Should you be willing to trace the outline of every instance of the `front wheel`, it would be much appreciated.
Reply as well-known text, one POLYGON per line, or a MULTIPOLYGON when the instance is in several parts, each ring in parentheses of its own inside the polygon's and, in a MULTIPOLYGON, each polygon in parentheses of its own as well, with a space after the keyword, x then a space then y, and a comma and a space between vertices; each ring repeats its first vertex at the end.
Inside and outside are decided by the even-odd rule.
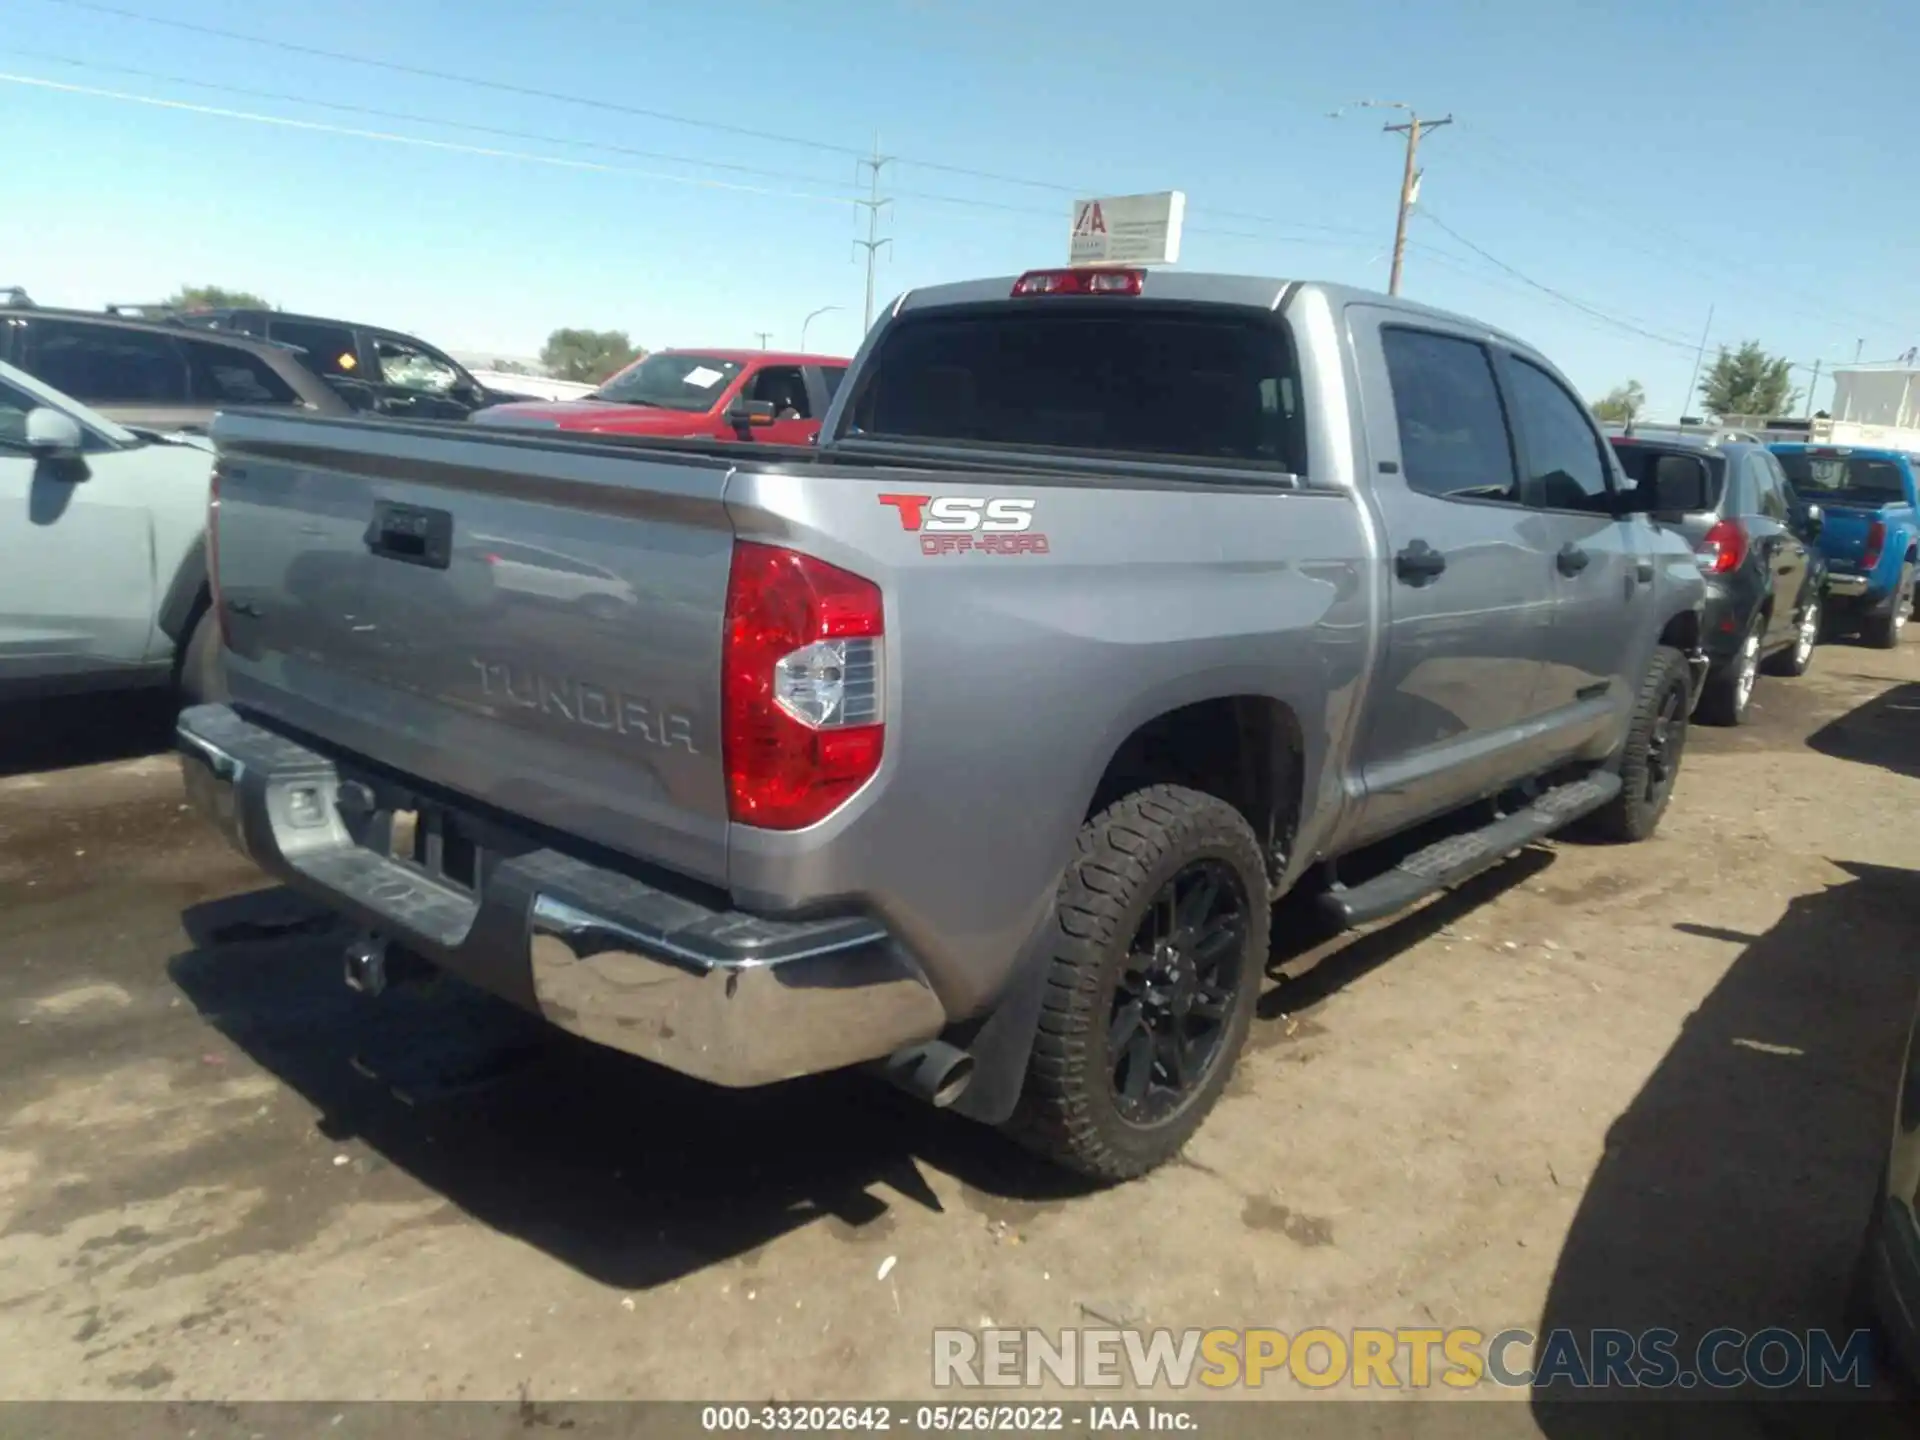
POLYGON ((1268 951, 1271 917, 1265 862, 1251 827, 1236 809, 1213 796, 1176 786, 1153 786, 1124 797, 1085 823, 1059 893, 1053 953, 1042 1015, 1021 1100, 1007 1128, 1016 1139, 1048 1160, 1102 1181, 1115 1182, 1146 1174, 1176 1155, 1216 1103, 1247 1036, 1268 951))
POLYGON ((1656 650, 1635 705, 1625 742, 1615 761, 1623 783, 1619 795, 1591 817, 1586 827, 1599 838, 1616 842, 1634 842, 1652 837, 1672 795, 1688 736, 1691 683, 1686 657, 1677 649, 1663 645, 1656 650))
POLYGON ((1882 649, 1894 649, 1899 645, 1914 606, 1915 566, 1910 561, 1903 566, 1886 614, 1880 615, 1869 615, 1863 623, 1862 635, 1870 647, 1882 649))

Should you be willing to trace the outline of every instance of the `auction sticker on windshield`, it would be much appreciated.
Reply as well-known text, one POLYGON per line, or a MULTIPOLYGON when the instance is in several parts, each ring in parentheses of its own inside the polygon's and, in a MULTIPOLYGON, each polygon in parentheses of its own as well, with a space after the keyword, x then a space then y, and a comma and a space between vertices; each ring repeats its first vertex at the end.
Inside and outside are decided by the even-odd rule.
POLYGON ((724 378, 721 372, 705 366, 697 366, 687 372, 683 379, 683 383, 700 388, 711 388, 715 383, 724 378))
POLYGON ((996 497, 938 496, 919 494, 880 494, 879 502, 894 509, 905 531, 918 533, 922 553, 929 556, 976 553, 1001 555, 1048 554, 1050 549, 1046 535, 1032 530, 1036 500, 1023 497, 996 497))

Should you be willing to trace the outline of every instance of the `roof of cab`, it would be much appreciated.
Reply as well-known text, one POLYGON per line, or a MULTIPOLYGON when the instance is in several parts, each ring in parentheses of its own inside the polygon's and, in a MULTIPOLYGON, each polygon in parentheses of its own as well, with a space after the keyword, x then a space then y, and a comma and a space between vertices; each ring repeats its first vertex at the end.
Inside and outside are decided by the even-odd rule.
MULTIPOLYGON (((1539 353, 1534 346, 1483 321, 1359 287, 1324 281, 1300 281, 1232 274, 1161 269, 1145 270, 1141 298, 1278 310, 1290 305, 1298 294, 1310 292, 1321 296, 1336 310, 1355 303, 1376 306, 1470 330, 1531 354, 1539 353)), ((924 287, 901 294, 889 313, 951 306, 997 303, 1010 300, 1018 274, 924 287)), ((1075 303, 1065 298, 1040 303, 1075 303)), ((1062 269, 1070 267, 1036 267, 1042 269, 1062 269)))

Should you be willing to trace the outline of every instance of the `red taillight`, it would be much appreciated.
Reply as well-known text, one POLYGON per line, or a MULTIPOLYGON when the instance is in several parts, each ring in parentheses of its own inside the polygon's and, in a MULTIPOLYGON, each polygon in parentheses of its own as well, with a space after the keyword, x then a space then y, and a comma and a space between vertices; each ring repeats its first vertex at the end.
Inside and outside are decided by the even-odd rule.
POLYGON ((881 658, 884 623, 882 594, 875 584, 813 557, 791 550, 744 541, 735 543, 726 602, 723 668, 723 748, 732 820, 772 830, 799 830, 830 815, 876 773, 882 757, 885 726, 881 658))
POLYGON ((1736 521, 1727 518, 1712 526, 1696 547, 1697 560, 1702 570, 1710 574, 1725 574, 1737 569, 1745 560, 1749 542, 1746 530, 1736 521))
POLYGON ((1037 270, 1025 273, 1017 280, 1010 294, 1015 298, 1049 295, 1115 295, 1136 296, 1143 293, 1144 270, 1100 268, 1096 269, 1037 270))
POLYGON ((482 557, 484 563, 491 566, 502 563, 502 557, 496 553, 486 553, 482 557))
POLYGON ((215 618, 216 632, 223 650, 228 646, 227 616, 220 592, 218 530, 221 469, 217 462, 211 469, 206 522, 205 552, 209 589, 209 604, 215 618))
POLYGON ((1860 568, 1864 571, 1871 571, 1877 568, 1881 558, 1887 534, 1887 528, 1883 521, 1877 519, 1870 522, 1867 530, 1860 568))

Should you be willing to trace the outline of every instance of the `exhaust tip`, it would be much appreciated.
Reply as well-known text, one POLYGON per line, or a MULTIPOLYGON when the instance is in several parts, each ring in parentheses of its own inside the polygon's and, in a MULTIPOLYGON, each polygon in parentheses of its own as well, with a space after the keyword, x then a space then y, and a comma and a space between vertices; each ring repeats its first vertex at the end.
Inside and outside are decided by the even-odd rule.
POLYGON ((936 1108, 946 1108, 960 1098, 970 1083, 974 1068, 973 1057, 962 1052, 949 1067, 928 1099, 929 1103, 936 1108))
POLYGON ((948 1108, 966 1091, 974 1071, 974 1059, 969 1053, 943 1041, 935 1040, 904 1048, 880 1063, 881 1072, 894 1086, 936 1108, 948 1108))

